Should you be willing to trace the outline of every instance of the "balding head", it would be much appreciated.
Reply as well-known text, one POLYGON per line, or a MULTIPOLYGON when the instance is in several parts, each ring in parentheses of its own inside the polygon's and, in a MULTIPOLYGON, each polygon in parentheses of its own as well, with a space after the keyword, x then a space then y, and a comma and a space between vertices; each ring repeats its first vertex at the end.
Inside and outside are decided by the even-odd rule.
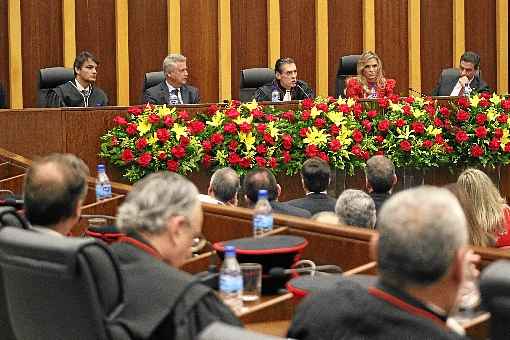
POLYGON ((369 191, 373 191, 377 193, 385 193, 389 192, 396 183, 395 167, 392 161, 386 157, 381 155, 377 155, 372 157, 367 161, 365 171, 366 177, 367 187, 369 191))

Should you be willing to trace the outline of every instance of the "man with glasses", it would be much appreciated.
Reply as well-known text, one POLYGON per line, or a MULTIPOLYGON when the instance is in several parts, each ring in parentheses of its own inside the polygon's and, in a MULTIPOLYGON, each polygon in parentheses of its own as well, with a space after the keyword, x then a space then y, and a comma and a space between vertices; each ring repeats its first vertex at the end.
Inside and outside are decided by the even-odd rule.
POLYGON ((297 69, 294 59, 286 57, 288 58, 279 58, 275 64, 275 79, 271 82, 264 85, 257 89, 253 98, 257 101, 274 101, 272 97, 272 92, 277 92, 279 97, 279 101, 301 100, 304 99, 309 98, 313 99, 315 96, 314 92, 307 83, 301 80, 297 80, 297 69))
POLYGON ((219 321, 240 326, 240 322, 233 314, 217 297, 213 291, 197 282, 192 276, 177 269, 192 255, 192 248, 200 238, 203 219, 202 209, 198 197, 198 190, 189 180, 177 174, 168 172, 161 172, 152 174, 137 182, 118 211, 117 222, 120 231, 128 235, 112 246, 112 251, 118 256, 125 285, 126 304, 120 318, 137 339, 194 339, 201 330, 214 321, 219 321))

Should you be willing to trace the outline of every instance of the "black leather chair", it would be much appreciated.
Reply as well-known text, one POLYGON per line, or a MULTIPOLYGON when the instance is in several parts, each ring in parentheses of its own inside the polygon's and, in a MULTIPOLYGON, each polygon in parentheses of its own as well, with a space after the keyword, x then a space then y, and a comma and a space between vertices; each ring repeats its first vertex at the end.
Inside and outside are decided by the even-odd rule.
POLYGON ((336 77, 336 97, 345 96, 344 92, 345 88, 345 83, 346 79, 352 76, 357 76, 357 63, 361 56, 362 55, 347 55, 343 56, 339 59, 339 64, 336 77))
POLYGON ((240 83, 240 91, 239 98, 241 102, 247 102, 252 100, 257 89, 258 88, 263 85, 273 81, 275 77, 275 73, 273 69, 269 68, 252 68, 248 69, 241 70, 240 83))
POLYGON ((145 73, 144 77, 143 90, 144 91, 164 81, 165 77, 164 72, 162 71, 158 71, 154 72, 151 72, 145 73))
POLYGON ((96 339, 131 339, 130 335, 120 323, 116 322, 116 317, 121 311, 124 305, 124 298, 121 274, 117 263, 105 244, 94 239, 72 238, 61 238, 39 232, 10 227, 0 228, 0 265, 4 274, 3 278, 9 318, 17 340, 38 339, 42 340, 71 339, 75 340, 96 339))
POLYGON ((490 326, 491 333, 490 340, 506 340, 510 339, 510 261, 506 260, 499 260, 489 265, 481 274, 480 283, 480 289, 482 300, 482 306, 489 311, 491 315, 490 326))
POLYGON ((197 340, 236 340, 240 339, 247 340, 283 340, 284 338, 263 334, 258 333, 233 326, 220 322, 214 322, 204 329, 199 335, 197 340))
POLYGON ((25 217, 19 214, 15 208, 11 206, 0 206, 0 228, 7 226, 16 227, 24 229, 29 229, 29 224, 25 217))
POLYGON ((53 67, 49 68, 39 69, 38 84, 39 91, 38 96, 38 107, 47 107, 47 95, 50 90, 75 78, 73 68, 57 67, 53 67))

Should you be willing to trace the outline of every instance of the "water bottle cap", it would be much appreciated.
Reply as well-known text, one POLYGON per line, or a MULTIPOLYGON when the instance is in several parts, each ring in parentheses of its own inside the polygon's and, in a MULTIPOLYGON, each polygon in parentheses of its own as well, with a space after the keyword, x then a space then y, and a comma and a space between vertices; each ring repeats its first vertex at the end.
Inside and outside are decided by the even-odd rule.
POLYGON ((258 199, 263 199, 261 198, 267 199, 268 197, 268 190, 264 189, 260 189, 262 190, 259 190, 258 195, 258 199))
POLYGON ((224 247, 224 251, 226 256, 235 256, 236 252, 236 247, 231 245, 228 245, 224 247))
POLYGON ((103 164, 98 164, 96 169, 97 169, 98 172, 104 172, 105 170, 105 165, 103 164))

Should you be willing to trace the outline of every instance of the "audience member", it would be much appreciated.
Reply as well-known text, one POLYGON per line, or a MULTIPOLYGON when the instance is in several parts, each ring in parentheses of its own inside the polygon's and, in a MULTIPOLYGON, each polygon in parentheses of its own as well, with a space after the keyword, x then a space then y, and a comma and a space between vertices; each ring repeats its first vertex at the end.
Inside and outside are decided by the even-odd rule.
POLYGON ((474 207, 475 220, 485 232, 487 239, 495 239, 495 245, 498 247, 510 246, 510 209, 496 187, 488 176, 484 172, 477 169, 469 168, 462 172, 458 179, 457 183, 465 190, 474 207))
POLYGON ((227 205, 234 206, 238 206, 238 192, 240 188, 240 179, 238 174, 232 169, 227 167, 216 170, 212 175, 208 189, 208 195, 204 195, 200 194, 199 198, 201 202, 215 204, 227 205))
POLYGON ((398 93, 395 91, 396 81, 393 79, 386 79, 384 76, 382 62, 380 58, 373 52, 369 51, 362 54, 357 64, 357 76, 346 79, 346 97, 349 97, 357 99, 364 98, 377 98, 389 96, 398 93))
POLYGON ((254 207, 258 199, 258 191, 264 189, 268 191, 268 199, 274 213, 279 213, 303 217, 311 217, 311 214, 306 210, 298 208, 283 202, 278 202, 278 198, 281 193, 281 188, 272 172, 265 168, 257 168, 259 169, 254 169, 248 172, 245 177, 243 183, 243 190, 245 194, 245 197, 249 207, 254 207))
POLYGON ((320 158, 312 158, 307 160, 303 163, 303 167, 301 171, 301 175, 302 185, 305 192, 305 197, 288 201, 287 203, 296 207, 307 210, 313 215, 322 211, 334 211, 336 200, 333 198, 327 195, 327 190, 330 180, 331 171, 328 163, 320 158))
POLYGON ((372 229, 375 228, 376 218, 376 211, 374 202, 370 196, 363 191, 352 189, 348 189, 343 191, 341 195, 338 198, 336 204, 335 211, 340 223, 351 226, 354 226, 372 229))
POLYGON ((459 71, 451 74, 450 69, 443 70, 436 86, 432 91, 432 96, 457 96, 470 95, 472 90, 479 92, 490 91, 490 89, 486 82, 482 80, 479 72, 480 64, 480 56, 474 52, 468 51, 460 57, 459 71))
POLYGON ((317 222, 330 224, 337 225, 340 223, 339 219, 335 212, 329 211, 323 211, 317 213, 312 216, 312 220, 316 221, 317 222))
POLYGON ((95 85, 99 63, 96 57, 91 53, 87 51, 82 51, 76 58, 74 62, 74 68, 75 80, 67 82, 53 89, 48 92, 48 107, 87 107, 104 106, 108 105, 108 100, 106 94, 98 87, 93 86, 95 85))
POLYGON ((171 105, 184 104, 195 104, 200 102, 200 96, 197 88, 187 84, 188 76, 188 70, 185 56, 178 54, 170 54, 163 60, 163 71, 165 75, 165 80, 162 82, 146 90, 144 94, 144 102, 158 105, 167 104, 171 105))
POLYGON ((367 161, 365 170, 366 186, 367 191, 374 202, 377 213, 379 212, 383 204, 390 196, 394 187, 397 182, 394 165, 392 161, 384 156, 381 155, 377 155, 372 157, 367 161))
POLYGON ((464 339, 464 337, 450 330, 447 325, 447 316, 455 309, 459 287, 464 281, 465 270, 476 258, 466 246, 467 240, 466 221, 461 207, 453 195, 445 189, 422 186, 394 194, 383 207, 379 216, 379 236, 374 237, 372 243, 378 264, 379 280, 375 287, 364 288, 353 280, 343 280, 334 288, 309 297, 300 304, 293 320, 287 336, 298 339, 464 339))
POLYGON ((26 217, 34 229, 46 233, 57 235, 68 235, 72 228, 79 220, 81 208, 87 192, 87 178, 89 174, 88 168, 82 160, 72 154, 51 154, 32 163, 25 176, 23 197, 26 217))
POLYGON ((295 62, 292 58, 284 58, 282 57, 277 60, 275 64, 275 80, 262 86, 256 90, 254 97, 256 101, 272 101, 272 92, 276 89, 279 94, 279 101, 301 100, 303 99, 310 98, 314 99, 315 95, 313 91, 307 83, 301 80, 297 80, 297 68, 295 62))
POLYGON ((168 172, 162 172, 149 175, 135 184, 118 211, 117 220, 119 229, 128 235, 112 246, 112 250, 119 260, 125 284, 126 307, 119 317, 137 339, 194 339, 206 326, 215 321, 221 321, 235 325, 242 324, 218 298, 213 291, 197 282, 192 276, 177 269, 191 256, 192 241, 201 234, 203 216, 196 187, 187 179, 177 174, 168 172))

